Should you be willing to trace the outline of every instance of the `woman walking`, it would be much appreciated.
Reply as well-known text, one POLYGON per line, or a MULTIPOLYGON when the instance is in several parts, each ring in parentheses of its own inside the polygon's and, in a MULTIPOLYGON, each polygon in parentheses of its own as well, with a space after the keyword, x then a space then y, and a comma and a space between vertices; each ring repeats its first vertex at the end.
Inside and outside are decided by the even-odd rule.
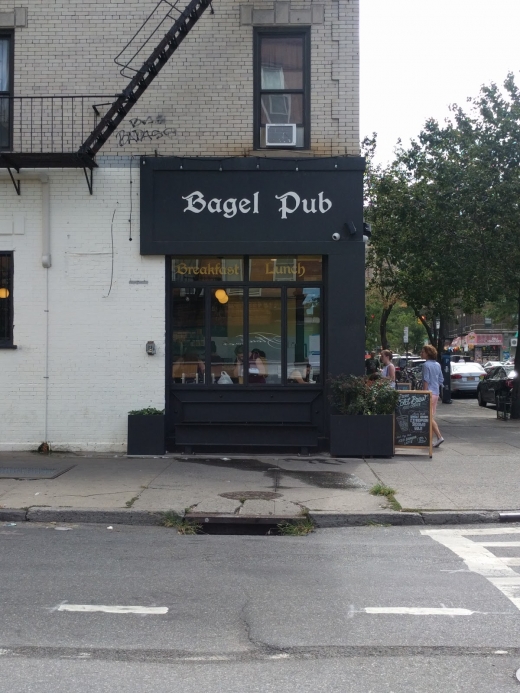
POLYGON ((444 441, 434 417, 435 417, 438 399, 439 399, 440 389, 443 385, 443 380, 442 370, 437 360, 437 350, 431 345, 425 345, 421 352, 421 357, 426 359, 422 369, 423 389, 431 391, 432 403, 432 425, 434 433, 437 439, 432 447, 439 447, 444 441))
POLYGON ((389 350, 383 350, 381 353, 381 357, 383 366, 381 374, 383 378, 389 380, 391 385, 395 390, 395 367, 392 361, 392 352, 389 350))

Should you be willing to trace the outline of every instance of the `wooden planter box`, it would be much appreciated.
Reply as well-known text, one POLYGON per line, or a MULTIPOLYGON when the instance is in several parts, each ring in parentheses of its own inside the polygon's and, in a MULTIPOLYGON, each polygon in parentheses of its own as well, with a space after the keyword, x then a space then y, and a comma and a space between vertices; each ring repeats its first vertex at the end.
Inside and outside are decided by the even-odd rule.
POLYGON ((355 415, 330 415, 330 455, 337 457, 393 457, 395 453, 394 446, 394 414, 369 416, 355 415))
POLYGON ((161 455, 165 453, 165 419, 164 415, 128 415, 128 432, 127 455, 161 455))

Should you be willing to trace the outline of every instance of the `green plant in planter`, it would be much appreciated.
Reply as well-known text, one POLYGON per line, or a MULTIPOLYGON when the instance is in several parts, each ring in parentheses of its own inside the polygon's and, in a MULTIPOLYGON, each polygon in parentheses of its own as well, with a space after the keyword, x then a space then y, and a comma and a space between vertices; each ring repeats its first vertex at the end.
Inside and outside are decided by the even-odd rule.
POLYGON ((162 410, 158 410, 157 408, 151 407, 147 407, 149 408, 144 408, 140 410, 133 410, 128 412, 129 415, 163 415, 164 413, 164 409, 162 410))
POLYGON ((391 385, 390 381, 383 379, 370 379, 365 376, 359 376, 342 374, 338 376, 332 376, 328 378, 329 390, 329 401, 340 414, 355 415, 382 415, 393 414, 398 400, 398 393, 391 385))

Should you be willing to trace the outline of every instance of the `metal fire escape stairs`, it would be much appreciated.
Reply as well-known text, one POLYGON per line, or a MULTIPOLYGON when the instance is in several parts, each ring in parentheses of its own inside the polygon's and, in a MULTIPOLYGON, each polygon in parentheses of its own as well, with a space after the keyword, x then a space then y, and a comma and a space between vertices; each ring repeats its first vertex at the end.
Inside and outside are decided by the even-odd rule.
MULTIPOLYGON (((18 195, 20 194, 20 182, 15 180, 11 168, 19 172, 21 163, 26 161, 33 167, 62 166, 66 167, 83 168, 90 194, 93 194, 93 169, 97 167, 95 156, 144 93, 208 7, 211 7, 212 0, 193 0, 181 11, 177 7, 183 0, 158 0, 157 5, 136 33, 115 59, 116 64, 121 67, 120 73, 126 77, 134 73, 125 89, 117 96, 115 101, 92 106, 96 115, 100 117, 93 130, 75 153, 60 153, 47 155, 37 155, 37 159, 27 157, 16 160, 11 153, 0 151, 0 158, 5 163, 18 195), (138 70, 131 65, 136 64, 144 50, 161 29, 172 21, 173 23, 157 46, 138 70), (151 32, 149 27, 155 23, 158 15, 166 5, 168 10, 151 32), (101 105, 110 106, 103 117, 98 109, 101 105), (126 62, 122 56, 133 52, 126 62), (143 40, 144 31, 150 31, 149 35, 143 40)), ((85 97, 50 97, 58 99, 81 98, 85 97)))
MULTIPOLYGON (((179 2, 172 3, 167 0, 161 0, 142 26, 123 50, 114 61, 121 66, 121 74, 127 77, 128 71, 135 72, 128 85, 102 118, 97 125, 78 150, 78 157, 86 156, 92 160, 153 81, 167 62, 183 41, 205 11, 211 4, 212 0, 191 0, 182 12, 175 18, 171 11, 179 12, 176 6, 179 2), (122 61, 121 57, 138 35, 142 31, 157 9, 163 3, 167 4, 170 8, 164 18, 142 45, 127 62, 122 61), (167 19, 174 19, 174 23, 157 46, 139 69, 131 68, 131 62, 135 59, 161 27, 167 19)), ((85 166, 84 170, 91 195, 93 184, 93 168, 90 168, 90 180, 85 166)))

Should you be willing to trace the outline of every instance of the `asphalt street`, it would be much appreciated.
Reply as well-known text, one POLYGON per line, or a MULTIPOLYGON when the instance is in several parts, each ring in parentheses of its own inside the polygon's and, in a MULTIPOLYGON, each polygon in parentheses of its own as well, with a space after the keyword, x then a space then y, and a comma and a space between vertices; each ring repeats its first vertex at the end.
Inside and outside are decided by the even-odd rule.
POLYGON ((57 693, 75 691, 147 692, 166 690, 187 692, 292 691, 411 693, 445 690, 500 693, 519 689, 515 673, 520 667, 520 525, 492 525, 433 528, 380 526, 319 530, 306 537, 220 536, 181 536, 166 528, 118 526, 4 523, 0 524, 1 578, 0 693, 57 693))

